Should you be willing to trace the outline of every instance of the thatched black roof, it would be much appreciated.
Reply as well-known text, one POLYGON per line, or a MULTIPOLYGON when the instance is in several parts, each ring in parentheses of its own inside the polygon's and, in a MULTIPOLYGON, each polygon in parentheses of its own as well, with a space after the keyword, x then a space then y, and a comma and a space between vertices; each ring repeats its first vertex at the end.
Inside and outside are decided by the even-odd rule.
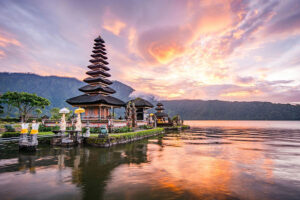
POLYGON ((106 51, 106 50, 104 47, 100 46, 95 46, 93 47, 95 50, 99 50, 106 51))
POLYGON ((153 108, 154 106, 148 101, 144 99, 140 98, 135 98, 137 99, 130 100, 128 103, 127 101, 127 105, 130 101, 133 102, 134 102, 135 106, 135 107, 139 108, 137 107, 144 107, 153 108))
POLYGON ((111 75, 110 74, 103 71, 97 70, 95 71, 89 71, 85 73, 88 75, 99 75, 100 74, 106 77, 110 77, 111 75))
POLYGON ((86 94, 68 99, 67 102, 72 105, 85 105, 90 104, 94 105, 105 104, 115 106, 124 106, 125 104, 124 102, 114 97, 108 96, 116 92, 116 91, 106 86, 113 83, 105 77, 111 77, 110 73, 105 72, 110 70, 110 68, 104 65, 110 64, 106 61, 107 59, 105 50, 104 40, 99 36, 93 41, 95 41, 93 53, 90 57, 94 58, 89 61, 93 64, 87 67, 92 70, 85 73, 90 76, 83 81, 89 84, 78 89, 82 92, 86 93, 86 94))
POLYGON ((103 69, 107 71, 111 70, 110 69, 110 68, 104 65, 98 64, 91 64, 93 65, 89 65, 88 68, 93 70, 94 69, 103 69))
POLYGON ((99 82, 109 85, 113 84, 111 83, 113 82, 107 79, 101 78, 103 77, 97 76, 99 77, 89 77, 83 80, 84 82, 89 83, 99 83, 99 82))
POLYGON ((95 42, 94 45, 96 46, 100 46, 104 48, 105 46, 103 43, 99 42, 95 42))
POLYGON ((159 103, 158 101, 157 106, 163 106, 163 105, 160 101, 159 103))
POLYGON ((96 58, 100 57, 104 59, 108 59, 108 58, 100 53, 95 53, 97 54, 93 54, 90 56, 96 58))
POLYGON ((113 89, 108 87, 103 87, 100 85, 93 86, 91 85, 88 85, 84 86, 78 89, 83 92, 97 92, 99 91, 111 94, 113 94, 117 92, 113 89))
POLYGON ((106 43, 105 42, 102 38, 103 37, 99 36, 95 39, 93 40, 96 42, 106 43))
POLYGON ((156 107, 155 110, 166 110, 162 107, 156 107))
POLYGON ((100 58, 96 59, 92 59, 88 61, 92 63, 96 63, 100 62, 104 64, 110 64, 108 62, 100 58))
POLYGON ((100 49, 95 50, 91 51, 94 53, 100 53, 104 55, 108 54, 105 52, 105 49, 104 51, 100 49))
POLYGON ((106 96, 99 94, 95 95, 91 95, 85 94, 83 95, 82 95, 68 99, 66 102, 72 105, 85 105, 90 104, 88 105, 95 104, 105 104, 115 106, 125 106, 125 103, 121 100, 111 96, 106 96))

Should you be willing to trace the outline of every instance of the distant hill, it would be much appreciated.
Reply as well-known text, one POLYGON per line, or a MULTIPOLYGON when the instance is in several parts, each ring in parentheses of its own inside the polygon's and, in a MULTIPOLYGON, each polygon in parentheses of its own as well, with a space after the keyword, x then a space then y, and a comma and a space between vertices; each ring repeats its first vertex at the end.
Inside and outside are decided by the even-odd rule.
POLYGON ((183 119, 196 120, 300 120, 300 105, 280 104, 276 104, 268 102, 233 102, 213 100, 206 101, 198 100, 173 100, 169 101, 162 101, 168 114, 172 115, 179 114, 183 119))
MULTIPOLYGON (((198 100, 166 100, 161 102, 165 105, 166 112, 171 116, 178 114, 185 120, 300 120, 300 105, 280 104, 276 104, 268 102, 233 102, 213 100, 208 101, 198 100)), ((85 84, 77 79, 71 78, 52 76, 40 76, 35 74, 19 73, 0 73, 0 93, 3 93, 7 91, 21 91, 33 93, 51 100, 51 106, 45 111, 49 111, 52 107, 71 107, 64 101, 67 99, 82 94, 79 90, 77 89, 85 84)), ((134 90, 133 88, 118 81, 113 81, 111 87, 118 92, 114 96, 121 99, 126 102, 130 99, 130 96, 134 90)), ((149 97, 149 99, 155 106, 157 102, 153 98, 149 97)), ((155 112, 153 108, 150 112, 155 112)))
MULTIPOLYGON (((0 93, 11 91, 35 93, 38 95, 48 99, 51 101, 51 105, 46 109, 49 110, 53 107, 67 107, 71 108, 71 106, 64 101, 67 99, 82 94, 84 94, 77 89, 86 84, 86 83, 74 78, 61 77, 53 76, 40 76, 35 74, 23 73, 0 73, 0 93)), ((134 89, 118 81, 113 81, 112 88, 118 91, 114 96, 121 99, 125 101, 129 101, 129 96, 134 90, 134 89)))

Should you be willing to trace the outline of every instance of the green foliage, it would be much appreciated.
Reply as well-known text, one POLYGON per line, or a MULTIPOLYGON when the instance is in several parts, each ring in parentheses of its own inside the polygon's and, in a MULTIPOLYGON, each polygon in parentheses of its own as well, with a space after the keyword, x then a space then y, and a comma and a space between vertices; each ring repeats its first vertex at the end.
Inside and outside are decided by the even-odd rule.
POLYGON ((50 119, 55 120, 59 120, 61 118, 61 114, 59 112, 60 109, 56 107, 54 109, 53 107, 50 111, 51 116, 50 119))
POLYGON ((37 116, 38 119, 42 113, 42 110, 39 108, 38 107, 35 111, 35 112, 37 116))
POLYGON ((151 129, 152 127, 147 125, 143 125, 138 127, 141 129, 151 129))
POLYGON ((87 143, 90 144, 98 144, 102 145, 107 143, 110 142, 117 142, 121 140, 128 139, 139 138, 137 137, 147 136, 155 134, 161 133, 165 130, 162 128, 155 128, 157 129, 142 130, 144 131, 131 132, 120 134, 110 134, 109 137, 103 138, 94 137, 90 137, 87 139, 87 143))
POLYGON ((9 124, 5 124, 7 125, 4 125, 6 132, 15 132, 15 128, 11 125, 9 124))
POLYGON ((59 126, 50 127, 52 128, 52 131, 59 131, 60 129, 60 127, 59 126))
POLYGON ((20 136, 20 133, 16 132, 6 132, 2 134, 2 138, 18 137, 20 136))
POLYGON ((2 102, 17 109, 20 117, 21 117, 22 121, 27 120, 30 113, 35 109, 40 108, 44 110, 45 106, 49 106, 50 104, 49 100, 42 97, 40 97, 35 94, 28 93, 24 92, 5 92, 1 97, 1 102, 2 102))
POLYGON ((133 130, 129 127, 125 126, 126 127, 115 128, 113 129, 113 133, 124 133, 132 131, 133 130))
POLYGON ((47 127, 42 124, 40 124, 39 127, 39 132, 48 132, 52 131, 52 127, 47 127))
POLYGON ((150 135, 157 133, 163 132, 165 130, 162 128, 154 128, 156 129, 142 130, 144 131, 131 132, 120 134, 110 134, 109 136, 113 138, 118 138, 131 139, 137 137, 143 136, 150 135))

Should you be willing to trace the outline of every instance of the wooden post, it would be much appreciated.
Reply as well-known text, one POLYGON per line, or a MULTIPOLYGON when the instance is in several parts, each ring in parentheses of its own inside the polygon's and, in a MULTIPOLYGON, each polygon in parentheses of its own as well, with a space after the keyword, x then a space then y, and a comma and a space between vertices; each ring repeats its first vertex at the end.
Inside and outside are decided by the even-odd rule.
POLYGON ((102 109, 100 104, 100 113, 99 111, 100 118, 99 116, 100 120, 102 119, 101 112, 102 109))
POLYGON ((98 115, 99 120, 101 120, 101 106, 99 106, 98 115))

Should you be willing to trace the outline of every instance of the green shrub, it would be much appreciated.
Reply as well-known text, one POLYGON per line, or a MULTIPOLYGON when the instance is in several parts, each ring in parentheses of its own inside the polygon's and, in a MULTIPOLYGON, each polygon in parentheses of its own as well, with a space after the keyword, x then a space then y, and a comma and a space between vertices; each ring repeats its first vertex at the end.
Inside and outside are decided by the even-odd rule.
POLYGON ((120 138, 129 139, 142 136, 151 135, 157 133, 163 132, 165 130, 162 128, 158 128, 154 129, 144 130, 142 131, 132 132, 120 134, 110 134, 109 136, 117 139, 120 138))
POLYGON ((61 128, 57 125, 53 127, 51 127, 52 129, 52 131, 59 131, 60 129, 61 128))
POLYGON ((52 128, 50 127, 46 127, 45 125, 41 124, 39 127, 39 132, 47 132, 52 131, 52 128))
POLYGON ((16 132, 6 132, 2 134, 2 138, 18 137, 20 136, 20 133, 16 132))
POLYGON ((141 129, 151 129, 152 127, 147 125, 143 125, 138 127, 141 129))
POLYGON ((5 130, 7 130, 4 132, 15 132, 15 128, 11 125, 10 124, 6 124, 5 126, 5 130))
POLYGON ((133 130, 129 127, 125 126, 126 127, 115 128, 113 129, 113 133, 123 133, 130 132, 133 130))
POLYGON ((98 127, 91 127, 90 129, 90 133, 100 133, 100 128, 98 127))

